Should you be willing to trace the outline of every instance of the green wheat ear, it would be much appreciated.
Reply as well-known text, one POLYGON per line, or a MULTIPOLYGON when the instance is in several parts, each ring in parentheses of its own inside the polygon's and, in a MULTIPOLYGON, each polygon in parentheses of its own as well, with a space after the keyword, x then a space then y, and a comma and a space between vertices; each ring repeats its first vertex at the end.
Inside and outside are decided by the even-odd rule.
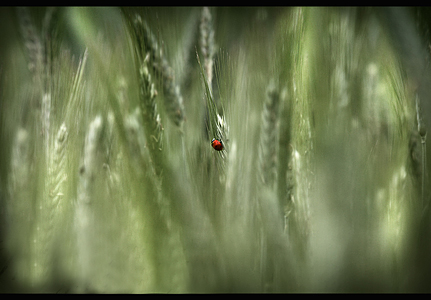
POLYGON ((271 84, 268 89, 267 94, 262 113, 262 120, 259 150, 259 163, 261 171, 260 173, 262 182, 268 186, 273 186, 276 180, 277 160, 278 129, 280 96, 278 90, 271 84))
POLYGON ((214 58, 215 50, 214 31, 211 12, 208 7, 203 7, 201 14, 201 19, 199 29, 200 36, 199 41, 200 50, 203 57, 203 65, 201 65, 199 56, 197 53, 197 59, 200 66, 202 77, 205 87, 207 114, 206 118, 207 122, 207 133, 210 138, 214 138, 221 139, 225 145, 227 141, 227 125, 224 116, 224 110, 222 105, 219 109, 214 97, 213 90, 214 58))
POLYGON ((156 174, 160 176, 162 171, 161 167, 162 163, 162 127, 155 100, 156 93, 145 61, 141 66, 139 72, 140 98, 140 105, 146 140, 149 146, 149 150, 154 166, 156 174))
MULTIPOLYGON (((223 151, 217 151, 216 155, 221 159, 216 159, 217 168, 221 177, 219 179, 223 181, 225 177, 224 178, 226 167, 225 169, 225 164, 227 160, 227 155, 229 147, 227 141, 227 124, 225 118, 223 106, 217 107, 217 106, 214 100, 212 90, 209 84, 203 67, 200 61, 198 53, 196 52, 198 62, 205 91, 204 93, 206 101, 206 128, 208 136, 212 139, 213 138, 221 139, 224 147, 223 151)), ((208 145, 211 143, 208 141, 208 145)))
POLYGON ((132 43, 135 43, 136 52, 139 52, 138 56, 141 63, 148 54, 148 60, 157 78, 161 79, 164 96, 164 104, 166 112, 169 118, 176 126, 180 127, 185 119, 185 114, 183 100, 179 85, 176 83, 173 69, 171 67, 161 51, 156 38, 147 23, 137 14, 134 18, 132 22, 126 14, 122 14, 128 19, 129 27, 133 33, 133 39, 132 43))
POLYGON ((215 52, 214 31, 212 21, 212 16, 210 11, 208 7, 204 7, 201 14, 200 33, 200 37, 199 41, 200 45, 200 49, 202 53, 204 61, 204 67, 207 77, 209 86, 212 86, 213 70, 213 60, 215 52))
POLYGON ((139 103, 144 130, 145 138, 148 145, 148 150, 154 165, 154 170, 157 175, 161 175, 162 169, 162 128, 161 119, 158 110, 156 100, 157 93, 148 66, 151 56, 156 57, 157 45, 155 39, 149 30, 148 26, 144 23, 139 15, 136 15, 132 23, 128 23, 131 35, 132 50, 136 60, 136 65, 139 88, 139 95, 140 99, 139 103))
MULTIPOLYGON (((205 90, 204 94, 206 99, 207 111, 207 131, 209 136, 213 138, 217 138, 222 140, 226 150, 227 134, 227 124, 225 118, 224 109, 222 105, 218 107, 215 103, 211 87, 209 83, 204 69, 200 61, 199 54, 196 52, 198 64, 199 64, 201 75, 205 90)), ((222 150, 220 153, 224 157, 222 150)))
MULTIPOLYGON (((22 36, 28 61, 28 68, 32 75, 34 79, 37 79, 38 75, 42 73, 43 64, 42 66, 44 49, 39 36, 35 27, 33 21, 27 8, 23 7, 17 9, 17 13, 21 31, 22 36)), ((39 80, 42 78, 38 78, 39 80)))

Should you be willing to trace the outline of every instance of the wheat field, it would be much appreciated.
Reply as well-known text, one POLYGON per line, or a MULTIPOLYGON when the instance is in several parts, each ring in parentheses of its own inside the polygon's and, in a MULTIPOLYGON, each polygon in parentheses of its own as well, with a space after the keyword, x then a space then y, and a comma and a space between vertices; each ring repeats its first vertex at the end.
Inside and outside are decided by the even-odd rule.
POLYGON ((0 9, 0 226, 0 291, 7 293, 335 293, 377 292, 402 293, 431 291, 431 226, 430 222, 427 133, 431 118, 430 83, 429 8, 282 7, 123 7, 4 7, 0 9), (211 148, 211 140, 218 139, 223 145, 222 152, 211 148))

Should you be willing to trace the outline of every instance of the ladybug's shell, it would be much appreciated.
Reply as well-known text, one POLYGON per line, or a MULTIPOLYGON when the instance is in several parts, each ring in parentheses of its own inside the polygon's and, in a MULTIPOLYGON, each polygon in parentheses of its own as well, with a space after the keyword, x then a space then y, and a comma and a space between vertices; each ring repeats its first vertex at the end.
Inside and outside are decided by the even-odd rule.
POLYGON ((212 147, 216 150, 219 151, 223 150, 224 147, 222 142, 219 140, 215 139, 214 138, 211 142, 212 147))

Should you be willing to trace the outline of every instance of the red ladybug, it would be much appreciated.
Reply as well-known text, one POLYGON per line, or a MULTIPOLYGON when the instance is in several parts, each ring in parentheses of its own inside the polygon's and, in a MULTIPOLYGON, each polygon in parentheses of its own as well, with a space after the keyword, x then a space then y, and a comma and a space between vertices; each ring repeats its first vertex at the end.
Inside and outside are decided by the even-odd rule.
POLYGON ((216 138, 212 139, 211 144, 214 149, 218 151, 224 150, 223 149, 224 147, 222 142, 220 141, 222 140, 214 139, 216 138))

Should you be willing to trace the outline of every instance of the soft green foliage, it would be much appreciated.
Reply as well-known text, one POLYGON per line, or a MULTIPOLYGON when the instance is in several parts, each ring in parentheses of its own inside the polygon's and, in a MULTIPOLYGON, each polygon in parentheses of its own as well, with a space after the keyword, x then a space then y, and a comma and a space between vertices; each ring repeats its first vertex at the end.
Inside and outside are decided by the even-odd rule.
POLYGON ((428 280, 431 267, 431 244, 426 127, 431 117, 426 47, 422 45, 429 31, 424 12, 410 15, 414 9, 326 8, 95 8, 1 8, 0 26, 4 33, 0 55, 0 193, 1 235, 0 286, 5 292, 138 293, 282 292, 429 292, 428 280), (222 139, 226 150, 217 153, 210 145, 212 138, 222 139))

